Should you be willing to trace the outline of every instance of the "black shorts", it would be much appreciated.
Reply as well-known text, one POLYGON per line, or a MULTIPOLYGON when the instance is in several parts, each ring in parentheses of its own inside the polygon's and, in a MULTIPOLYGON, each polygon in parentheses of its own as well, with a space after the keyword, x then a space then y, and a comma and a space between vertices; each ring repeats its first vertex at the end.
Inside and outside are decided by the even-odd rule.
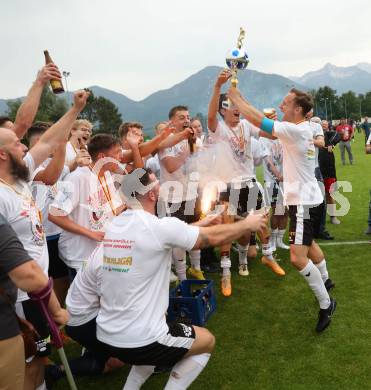
POLYGON ((166 213, 170 216, 175 217, 189 224, 196 222, 200 219, 201 212, 200 209, 200 203, 199 198, 193 200, 188 202, 184 201, 180 203, 169 203, 168 206, 170 210, 175 210, 174 212, 166 213))
POLYGON ((229 209, 236 214, 242 216, 246 215, 246 213, 252 209, 254 210, 258 210, 262 208, 263 196, 260 187, 255 179, 254 179, 240 183, 242 188, 238 188, 235 184, 231 183, 227 185, 226 191, 220 193, 219 200, 229 203, 229 209))
POLYGON ((153 366, 171 368, 184 357, 191 347, 195 338, 195 331, 192 325, 187 325, 180 323, 174 323, 169 326, 169 333, 159 340, 146 346, 135 348, 122 348, 106 345, 109 355, 116 357, 127 364, 136 365, 149 365, 153 366))
POLYGON ((290 244, 311 246, 313 239, 314 235, 313 222, 313 212, 314 206, 289 206, 289 216, 290 220, 289 229, 289 242, 290 244))
POLYGON ((110 357, 109 353, 107 353, 107 349, 105 345, 97 339, 96 332, 96 317, 90 321, 82 325, 76 326, 71 326, 67 325, 65 328, 66 334, 89 351, 99 363, 102 369, 104 368, 105 364, 110 357))
POLYGON ((22 307, 25 319, 31 323, 39 335, 40 336, 37 340, 37 351, 36 356, 40 357, 49 356, 51 352, 50 339, 50 333, 49 326, 40 307, 38 303, 29 299, 29 300, 22 302, 22 307))
POLYGON ((275 182, 266 182, 265 185, 267 200, 272 207, 276 207, 277 201, 279 204, 283 204, 283 200, 282 193, 280 195, 279 188, 279 183, 275 182))
POLYGON ((68 268, 61 258, 60 260, 58 248, 59 235, 50 237, 52 238, 50 239, 47 238, 47 242, 49 257, 49 268, 48 272, 50 276, 54 279, 62 278, 68 276, 68 268))
POLYGON ((249 245, 253 246, 256 245, 257 241, 256 240, 256 234, 255 232, 251 232, 250 238, 249 245))

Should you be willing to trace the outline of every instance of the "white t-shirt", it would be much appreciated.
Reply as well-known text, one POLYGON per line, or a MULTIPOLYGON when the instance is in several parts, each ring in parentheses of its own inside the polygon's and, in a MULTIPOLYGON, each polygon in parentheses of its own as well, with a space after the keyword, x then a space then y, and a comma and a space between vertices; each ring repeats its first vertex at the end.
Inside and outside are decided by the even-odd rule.
POLYGON ((174 183, 175 189, 170 191, 168 198, 163 200, 175 203, 180 203, 184 201, 191 201, 198 195, 188 190, 189 177, 192 172, 192 166, 188 165, 189 157, 187 157, 182 165, 175 171, 171 173, 167 171, 163 163, 163 159, 166 157, 171 157, 175 158, 189 150, 188 140, 182 140, 181 142, 169 148, 164 149, 159 152, 160 170, 160 181, 163 188, 170 186, 170 182, 174 183))
POLYGON ((70 286, 66 299, 66 306, 70 316, 68 323, 71 326, 79 326, 87 323, 96 317, 100 308, 100 296, 102 275, 103 253, 103 244, 99 244, 95 249, 88 260, 87 265, 79 270, 72 283, 70 286))
MULTIPOLYGON (((283 166, 282 168, 283 158, 283 153, 281 144, 279 140, 273 140, 266 138, 260 138, 260 142, 262 146, 265 150, 265 156, 268 157, 280 174, 282 174, 283 166)), ((277 181, 275 177, 269 168, 269 166, 266 157, 263 161, 264 179, 265 183, 273 183, 277 181)))
POLYGON ((219 121, 216 129, 212 136, 213 142, 218 142, 218 140, 227 141, 233 153, 234 158, 237 163, 236 166, 236 178, 239 177, 243 180, 254 178, 254 164, 251 146, 251 137, 258 139, 260 130, 244 119, 234 128, 230 128, 224 121, 219 121), (242 130, 244 143, 240 148, 240 136, 242 130))
POLYGON ((97 320, 97 338, 101 341, 113 346, 125 348, 132 348, 149 345, 168 333, 168 328, 165 316, 169 301, 169 275, 172 259, 172 248, 181 248, 189 251, 195 246, 199 233, 199 227, 188 225, 176 218, 168 217, 160 219, 153 215, 142 210, 128 210, 112 220, 107 228, 104 243, 104 252, 101 291, 101 307, 97 320))
MULTIPOLYGON (((0 182, 0 212, 8 222, 14 230, 25 249, 33 260, 37 262, 47 276, 48 272, 49 260, 45 235, 42 224, 41 212, 37 208, 31 194, 30 186, 25 181, 19 181, 11 187, 0 182)), ((35 166, 32 155, 27 154, 24 159, 25 163, 29 168, 32 174, 35 166)), ((21 302, 29 299, 27 294, 23 290, 18 290, 18 297, 17 302, 21 302)))
MULTIPOLYGON (((96 175, 87 167, 80 167, 65 177, 64 184, 51 205, 51 207, 60 209, 77 224, 93 231, 103 231, 107 222, 112 218, 113 214, 108 201, 96 175)), ((67 266, 71 267, 77 270, 87 261, 97 244, 97 242, 86 237, 63 230, 59 239, 59 252, 60 256, 67 266)))
MULTIPOLYGON (((63 180, 70 172, 69 168, 65 165, 58 180, 54 185, 46 185, 41 182, 36 182, 32 181, 31 188, 32 188, 32 193, 36 203, 37 207, 41 210, 42 214, 42 220, 45 233, 47 237, 56 235, 61 233, 63 230, 48 219, 49 209, 50 206, 54 200, 58 192, 64 184, 63 180)), ((40 166, 35 170, 32 176, 32 180, 33 180, 38 173, 42 171, 47 167, 51 160, 50 157, 40 166)))
MULTIPOLYGON (((321 125, 318 123, 311 121, 309 121, 310 126, 312 131, 313 137, 315 139, 319 136, 320 136, 324 137, 324 133, 321 125)), ((319 167, 319 163, 318 159, 319 153, 319 148, 315 146, 315 168, 319 167)))
POLYGON ((297 124, 286 122, 275 121, 273 135, 277 137, 281 143, 283 151, 283 168, 284 190, 284 199, 285 205, 317 205, 323 202, 322 194, 314 174, 315 166, 315 148, 313 142, 313 132, 308 121, 297 124))
POLYGON ((146 162, 146 168, 151 169, 151 170, 159 180, 160 176, 160 168, 161 170, 160 164, 159 157, 157 153, 155 156, 149 158, 146 162))
POLYGON ((256 167, 260 166, 263 162, 265 158, 267 155, 267 151, 264 147, 261 142, 262 139, 258 140, 252 137, 251 140, 251 147, 254 165, 254 177, 256 177, 256 167))
POLYGON ((30 176, 32 176, 36 167, 34 160, 32 156, 28 151, 27 153, 23 159, 23 160, 28 168, 30 173, 30 176))
POLYGON ((67 165, 73 162, 75 159, 77 155, 76 149, 74 147, 71 143, 70 140, 68 143, 67 141, 66 148, 65 165, 67 165))

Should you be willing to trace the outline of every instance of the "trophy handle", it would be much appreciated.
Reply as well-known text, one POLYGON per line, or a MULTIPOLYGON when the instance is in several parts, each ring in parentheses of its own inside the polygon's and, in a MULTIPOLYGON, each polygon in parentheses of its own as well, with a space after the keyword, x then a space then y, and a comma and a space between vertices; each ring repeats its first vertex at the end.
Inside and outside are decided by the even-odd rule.
POLYGON ((243 44, 243 41, 245 37, 245 31, 241 26, 240 29, 240 33, 237 41, 237 45, 238 49, 241 49, 243 44))

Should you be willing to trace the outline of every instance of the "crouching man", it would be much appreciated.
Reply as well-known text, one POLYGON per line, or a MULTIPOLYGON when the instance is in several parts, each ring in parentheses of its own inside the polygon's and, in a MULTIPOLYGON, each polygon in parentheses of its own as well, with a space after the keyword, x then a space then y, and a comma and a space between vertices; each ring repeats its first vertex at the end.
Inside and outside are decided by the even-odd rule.
POLYGON ((187 389, 205 367, 214 348, 215 338, 207 329, 178 323, 169 326, 166 321, 166 315, 169 299, 169 279, 173 248, 182 248, 187 251, 220 245, 237 239, 248 232, 262 229, 267 224, 267 216, 251 215, 241 221, 226 225, 203 226, 212 222, 210 217, 198 222, 198 226, 190 225, 174 217, 156 218, 155 213, 159 192, 159 184, 154 174, 141 169, 124 177, 122 187, 129 209, 112 220, 106 231, 103 246, 103 258, 100 305, 97 321, 97 338, 106 346, 109 356, 114 356, 124 362, 133 365, 123 389, 128 390, 139 389, 153 372, 155 367, 173 367, 165 389, 187 389))

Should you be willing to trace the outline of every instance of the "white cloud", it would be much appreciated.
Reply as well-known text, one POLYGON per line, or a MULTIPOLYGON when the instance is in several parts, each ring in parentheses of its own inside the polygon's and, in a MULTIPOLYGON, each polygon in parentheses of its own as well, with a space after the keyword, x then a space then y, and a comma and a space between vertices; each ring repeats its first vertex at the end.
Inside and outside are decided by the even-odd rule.
POLYGON ((56 2, 41 0, 26 1, 14 0, 2 3, 2 41, 3 55, 1 65, 2 82, 0 96, 6 98, 24 95, 43 59, 42 51, 47 48, 60 68, 71 72, 69 85, 74 88, 96 85, 116 90, 134 99, 140 99, 157 90, 169 87, 208 65, 224 65, 225 52, 236 42, 240 25, 247 29, 246 47, 251 60, 250 68, 262 71, 287 75, 299 75, 323 66, 327 61, 342 66, 371 60, 371 30, 370 25, 371 3, 360 0, 349 2, 314 0, 308 3, 308 10, 303 9, 304 3, 292 0, 266 1, 237 0, 230 2, 215 0, 190 0, 183 2, 164 0, 153 1, 147 0, 128 1, 122 0, 67 0, 56 2))

